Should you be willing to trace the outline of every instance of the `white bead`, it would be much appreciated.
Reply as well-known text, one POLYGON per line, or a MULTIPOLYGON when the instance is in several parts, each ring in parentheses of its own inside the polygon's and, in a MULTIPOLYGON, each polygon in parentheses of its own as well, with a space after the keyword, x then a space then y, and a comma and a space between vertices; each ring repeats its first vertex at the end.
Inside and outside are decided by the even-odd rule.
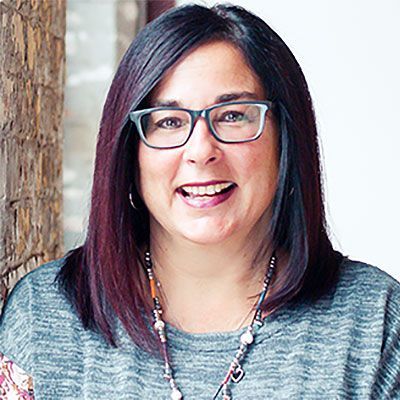
POLYGON ((251 344, 253 342, 254 338, 251 332, 248 331, 242 334, 240 339, 241 343, 246 344, 251 344))
POLYGON ((171 399, 174 400, 181 400, 183 398, 182 393, 178 390, 180 389, 173 388, 175 389, 172 389, 171 395, 171 399))
POLYGON ((154 324, 155 331, 156 329, 157 331, 163 329, 164 329, 165 325, 163 321, 161 320, 157 320, 154 324))

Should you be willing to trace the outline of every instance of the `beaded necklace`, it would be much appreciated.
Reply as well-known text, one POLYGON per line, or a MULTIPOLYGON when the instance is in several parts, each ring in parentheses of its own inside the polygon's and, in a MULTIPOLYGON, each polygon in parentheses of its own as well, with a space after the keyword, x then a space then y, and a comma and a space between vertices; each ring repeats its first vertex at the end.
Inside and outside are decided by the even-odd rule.
MULTIPOLYGON (((263 289, 259 296, 254 314, 251 322, 244 333, 240 337, 240 345, 229 367, 228 371, 213 398, 215 400, 222 391, 223 396, 223 400, 231 400, 232 396, 229 384, 230 382, 239 383, 244 376, 244 371, 241 365, 249 348, 254 341, 254 337, 258 330, 263 324, 261 306, 266 296, 275 269, 276 257, 274 252, 270 259, 268 268, 263 283, 263 289)), ((159 298, 157 294, 157 286, 153 270, 153 263, 151 257, 150 251, 146 251, 144 259, 145 263, 147 276, 149 281, 151 295, 154 307, 152 311, 153 323, 154 329, 158 335, 161 344, 164 363, 164 378, 169 384, 171 391, 171 400, 179 400, 183 399, 183 395, 176 382, 174 376, 174 372, 170 361, 165 324, 161 317, 162 309, 159 298)))

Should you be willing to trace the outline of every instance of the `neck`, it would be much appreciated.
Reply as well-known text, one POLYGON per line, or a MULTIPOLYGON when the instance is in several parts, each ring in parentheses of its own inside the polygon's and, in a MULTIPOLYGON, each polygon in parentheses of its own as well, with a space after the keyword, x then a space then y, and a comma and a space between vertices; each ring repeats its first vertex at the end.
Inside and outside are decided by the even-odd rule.
POLYGON ((151 239, 151 248, 155 274, 161 285, 160 294, 162 305, 164 312, 163 317, 166 321, 187 332, 198 333, 221 331, 233 331, 248 323, 252 317, 255 302, 263 286, 263 281, 268 265, 268 259, 260 263, 254 263, 255 256, 262 241, 235 238, 224 243, 215 245, 205 245, 189 242, 183 239, 167 237, 160 235, 153 235, 151 239))

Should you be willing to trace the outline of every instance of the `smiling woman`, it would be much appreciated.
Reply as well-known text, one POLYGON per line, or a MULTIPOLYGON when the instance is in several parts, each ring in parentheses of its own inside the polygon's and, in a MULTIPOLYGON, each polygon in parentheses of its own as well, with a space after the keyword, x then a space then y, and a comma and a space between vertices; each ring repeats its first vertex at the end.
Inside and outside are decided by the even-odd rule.
POLYGON ((19 283, 10 298, 1 321, 0 350, 33 378, 37 398, 200 399, 246 399, 397 398, 400 394, 400 284, 375 267, 351 261, 333 249, 326 229, 316 125, 308 88, 299 65, 281 38, 256 16, 237 6, 221 5, 210 8, 194 5, 171 10, 144 28, 131 45, 121 62, 107 97, 98 138, 89 230, 83 246, 31 273, 19 283))
MULTIPOLYGON (((159 120, 165 124, 166 114, 173 113, 167 129, 153 129, 149 135, 154 144, 167 141, 170 148, 172 143, 176 148, 165 151, 150 147, 144 142, 139 143, 138 153, 139 167, 139 191, 150 213, 150 232, 154 257, 158 258, 157 249, 168 248, 171 253, 175 253, 189 241, 195 244, 207 244, 210 251, 220 252, 225 245, 234 245, 233 251, 246 247, 246 243, 251 243, 253 247, 247 251, 253 255, 266 235, 259 226, 267 221, 261 218, 267 211, 275 194, 278 171, 278 137, 272 115, 266 104, 262 103, 265 99, 264 88, 259 79, 250 68, 241 52, 228 41, 212 41, 193 50, 180 62, 168 71, 148 97, 149 104, 174 104, 176 109, 165 108, 151 113, 164 113, 159 120), (205 108, 205 118, 188 116, 179 118, 176 114, 185 112, 176 108, 178 106, 194 110, 205 108), (220 102, 223 98, 236 99, 241 101, 220 102), (214 185, 219 185, 219 193, 214 189, 214 185)), ((203 265, 200 269, 206 275, 215 267, 210 264, 209 268, 203 265)))

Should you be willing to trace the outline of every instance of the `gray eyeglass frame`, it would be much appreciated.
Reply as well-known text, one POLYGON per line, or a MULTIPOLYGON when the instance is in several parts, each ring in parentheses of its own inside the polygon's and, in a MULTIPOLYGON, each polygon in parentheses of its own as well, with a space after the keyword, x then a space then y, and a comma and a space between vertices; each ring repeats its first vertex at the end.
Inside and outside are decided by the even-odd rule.
POLYGON ((206 120, 208 128, 216 140, 222 143, 232 144, 250 142, 258 139, 261 135, 265 126, 265 117, 268 110, 272 109, 273 102, 268 100, 263 101, 235 101, 219 103, 207 108, 199 110, 194 110, 173 106, 161 107, 157 107, 133 111, 129 113, 130 120, 135 124, 141 140, 146 145, 151 148, 158 149, 170 149, 182 147, 188 142, 192 134, 198 118, 202 117, 206 120), (210 112, 216 108, 236 104, 251 104, 260 106, 262 114, 261 117, 261 121, 259 129, 255 136, 251 138, 238 141, 231 141, 220 138, 214 129, 210 120, 210 112), (144 115, 156 111, 161 111, 163 110, 174 110, 187 112, 191 117, 191 125, 190 130, 185 140, 180 144, 172 146, 163 146, 161 147, 150 144, 147 140, 141 126, 141 120, 144 115))

